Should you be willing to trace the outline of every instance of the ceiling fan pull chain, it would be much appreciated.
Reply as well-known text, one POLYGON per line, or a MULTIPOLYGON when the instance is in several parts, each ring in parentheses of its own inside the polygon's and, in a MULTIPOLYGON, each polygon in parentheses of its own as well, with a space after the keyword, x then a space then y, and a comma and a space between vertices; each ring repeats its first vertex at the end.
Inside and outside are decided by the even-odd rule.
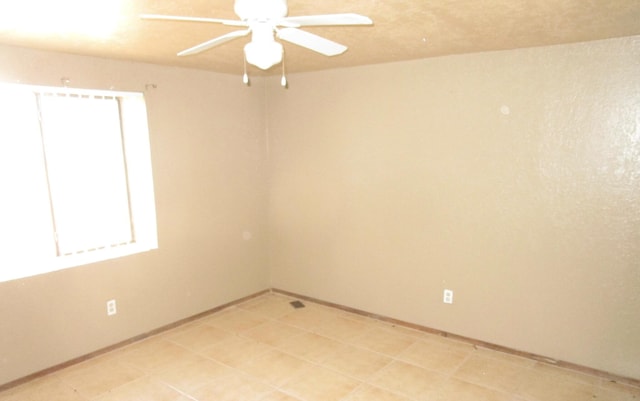
POLYGON ((243 82, 246 86, 250 86, 250 82, 249 77, 247 73, 246 58, 246 54, 245 56, 243 51, 244 69, 243 78, 243 82))
POLYGON ((288 89, 288 82, 285 75, 285 56, 283 51, 282 70, 281 86, 284 87, 282 88, 288 89))

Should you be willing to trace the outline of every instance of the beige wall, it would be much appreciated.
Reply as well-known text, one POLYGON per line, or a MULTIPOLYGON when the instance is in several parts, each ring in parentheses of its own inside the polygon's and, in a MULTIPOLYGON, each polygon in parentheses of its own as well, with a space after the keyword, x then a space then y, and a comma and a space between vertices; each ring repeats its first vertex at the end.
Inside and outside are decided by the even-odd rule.
POLYGON ((254 79, 253 88, 242 87, 237 76, 0 47, 0 81, 58 85, 61 77, 71 78, 71 86, 140 91, 149 83, 158 86, 145 92, 149 115, 160 245, 157 251, 0 284, 0 384, 7 382, 272 286, 419 324, 640 379, 640 266, 640 37, 594 43, 450 57, 290 76, 290 90, 281 90, 276 79, 254 79), (117 298, 119 314, 107 319, 104 302, 117 298), (446 307, 441 301, 443 288, 455 290, 455 304, 446 307), (253 233, 250 241, 242 240, 244 230, 253 233))
POLYGON ((290 76, 290 90, 280 90, 276 77, 268 82, 268 124, 270 151, 270 258, 272 286, 278 288, 501 345, 640 379, 640 37, 601 42, 457 56, 290 76), (454 289, 454 305, 441 303, 444 288, 454 289))
POLYGON ((145 84, 155 84, 158 88, 146 91, 151 139, 159 236, 159 249, 151 252, 30 278, 0 283, 0 384, 102 348, 220 305, 268 288, 268 270, 266 264, 266 181, 263 90, 259 79, 251 89, 244 88, 239 77, 190 70, 38 52, 0 47, 0 81, 60 86, 62 76, 70 79, 70 86, 135 91, 145 91, 145 84), (117 299, 119 313, 110 319, 106 315, 106 300, 117 299), (252 240, 243 240, 243 231, 252 232, 252 240))

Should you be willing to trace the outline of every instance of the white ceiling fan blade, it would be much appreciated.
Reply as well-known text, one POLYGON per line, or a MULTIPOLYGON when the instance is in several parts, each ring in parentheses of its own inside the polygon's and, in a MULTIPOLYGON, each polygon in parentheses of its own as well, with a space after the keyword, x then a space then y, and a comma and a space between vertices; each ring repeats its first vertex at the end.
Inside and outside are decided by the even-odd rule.
POLYGON ((309 49, 327 56, 334 56, 342 53, 347 50, 347 47, 343 45, 305 31, 294 28, 285 28, 278 30, 277 34, 278 38, 309 49))
POLYGON ((286 17, 277 21, 282 22, 281 26, 290 26, 294 24, 298 26, 323 26, 346 25, 369 25, 373 24, 372 20, 368 17, 352 13, 346 13, 342 14, 336 14, 316 15, 302 16, 286 17))
POLYGON ((181 56, 196 54, 227 42, 237 38, 242 37, 248 35, 251 31, 250 29, 244 30, 234 31, 210 40, 180 52, 176 55, 181 56))
POLYGON ((195 22, 218 23, 231 26, 248 26, 248 23, 244 21, 223 19, 211 18, 196 17, 178 16, 162 15, 152 14, 144 14, 140 15, 140 19, 161 20, 178 21, 195 22))

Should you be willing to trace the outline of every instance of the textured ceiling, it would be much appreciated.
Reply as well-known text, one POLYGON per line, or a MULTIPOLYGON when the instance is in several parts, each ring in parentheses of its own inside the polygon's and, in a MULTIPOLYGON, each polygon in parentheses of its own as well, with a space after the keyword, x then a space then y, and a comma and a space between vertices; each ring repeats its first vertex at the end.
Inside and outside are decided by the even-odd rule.
MULTIPOLYGON (((366 15, 374 21, 373 26, 309 27, 304 29, 349 46, 347 53, 333 57, 326 57, 284 42, 287 72, 299 72, 431 57, 442 55, 548 45, 636 35, 640 35, 640 0, 397 0, 289 0, 289 16, 351 12, 366 15)), ((111 17, 108 10, 100 7, 101 0, 49 0, 39 5, 36 0, 3 1, 0 5, 0 43, 79 54, 211 70, 225 73, 242 74, 243 63, 242 48, 249 38, 241 38, 194 56, 176 57, 177 52, 238 28, 214 24, 186 22, 140 20, 139 15, 144 13, 236 19, 233 9, 233 0, 121 0, 104 0, 105 4, 120 4, 116 16, 111 17), (102 23, 114 17, 114 31, 109 35, 81 35, 82 30, 102 23), (25 31, 18 19, 26 16, 41 27, 47 22, 53 22, 53 28, 25 31), (72 26, 77 22, 83 22, 77 27, 72 26)), ((281 68, 276 66, 266 72, 277 74, 281 68)), ((262 73, 254 67, 250 67, 250 74, 262 73)))

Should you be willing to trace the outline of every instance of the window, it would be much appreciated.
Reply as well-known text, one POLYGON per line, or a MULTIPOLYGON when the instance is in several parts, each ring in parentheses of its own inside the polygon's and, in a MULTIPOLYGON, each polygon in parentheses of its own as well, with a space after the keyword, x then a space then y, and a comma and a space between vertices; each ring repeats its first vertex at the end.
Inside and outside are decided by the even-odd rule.
POLYGON ((158 248, 146 109, 142 94, 104 91, 96 91, 0 84, 0 282, 158 248))

